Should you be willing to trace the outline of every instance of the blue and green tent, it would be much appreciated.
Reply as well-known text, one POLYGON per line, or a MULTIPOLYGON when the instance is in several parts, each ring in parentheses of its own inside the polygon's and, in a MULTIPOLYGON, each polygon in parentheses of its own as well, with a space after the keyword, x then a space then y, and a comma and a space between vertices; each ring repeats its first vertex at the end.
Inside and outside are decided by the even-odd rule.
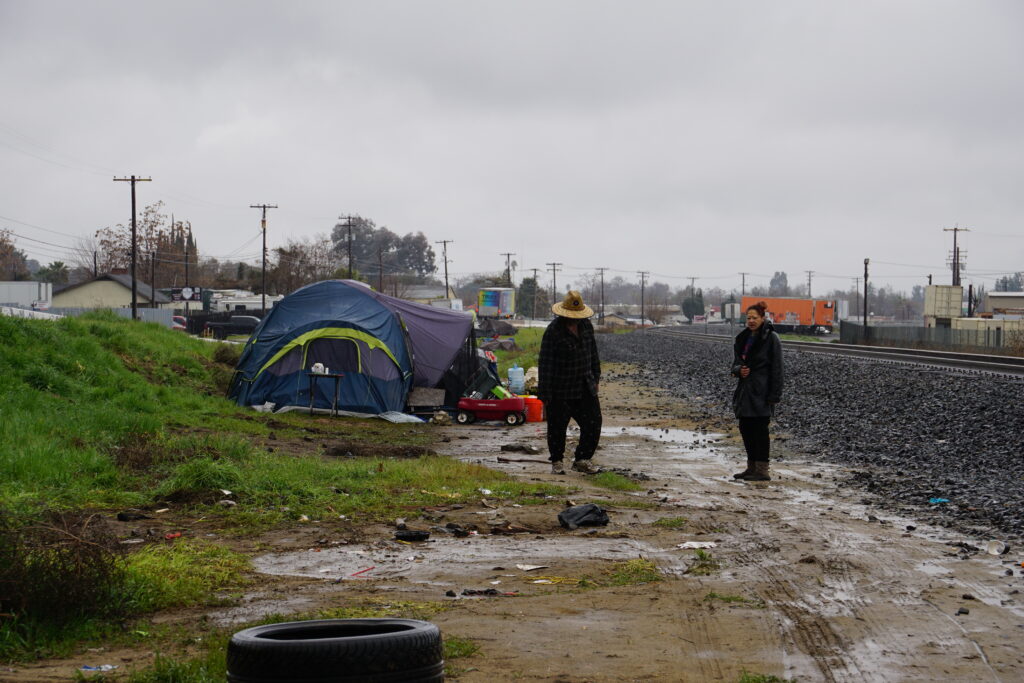
POLYGON ((305 286, 282 299, 267 314, 248 341, 238 363, 229 396, 242 406, 273 404, 276 411, 288 406, 310 406, 317 408, 331 408, 334 398, 334 381, 324 379, 312 383, 309 374, 314 363, 321 363, 333 373, 344 373, 338 387, 338 410, 371 414, 403 410, 412 386, 438 387, 461 351, 471 344, 472 316, 461 312, 435 308, 379 294, 362 283, 348 280, 328 280, 305 286))

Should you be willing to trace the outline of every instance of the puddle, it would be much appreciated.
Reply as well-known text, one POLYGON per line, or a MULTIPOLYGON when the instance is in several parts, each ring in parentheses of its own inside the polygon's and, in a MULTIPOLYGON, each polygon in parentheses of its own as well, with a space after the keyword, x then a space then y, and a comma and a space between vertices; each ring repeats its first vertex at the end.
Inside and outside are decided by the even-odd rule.
POLYGON ((337 580, 385 580, 402 579, 414 583, 437 585, 467 584, 492 579, 497 572, 516 576, 528 581, 532 575, 571 573, 573 566, 592 561, 625 561, 642 555, 655 561, 664 573, 675 574, 685 571, 690 554, 683 551, 658 548, 634 539, 579 536, 561 536, 549 539, 534 537, 481 536, 464 539, 442 538, 409 545, 389 541, 373 546, 351 546, 261 555, 252 560, 254 570, 266 574, 337 580), (547 565, 548 569, 527 573, 516 569, 516 564, 547 565))

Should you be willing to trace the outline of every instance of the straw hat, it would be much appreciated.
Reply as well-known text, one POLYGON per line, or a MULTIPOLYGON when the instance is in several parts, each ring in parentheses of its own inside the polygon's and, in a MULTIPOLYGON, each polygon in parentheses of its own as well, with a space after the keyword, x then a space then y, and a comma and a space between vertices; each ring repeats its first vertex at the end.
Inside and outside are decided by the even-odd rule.
POLYGON ((565 297, 563 301, 552 306, 552 310, 556 315, 568 318, 577 319, 582 319, 592 317, 594 312, 591 308, 583 303, 582 295, 578 291, 570 290, 565 297))

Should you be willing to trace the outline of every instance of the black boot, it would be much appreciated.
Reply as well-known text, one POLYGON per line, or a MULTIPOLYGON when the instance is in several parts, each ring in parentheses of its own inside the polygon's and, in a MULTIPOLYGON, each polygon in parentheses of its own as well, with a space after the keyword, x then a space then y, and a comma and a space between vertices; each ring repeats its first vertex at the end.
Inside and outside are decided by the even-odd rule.
POLYGON ((733 479, 740 480, 747 479, 750 475, 754 474, 754 462, 752 458, 748 457, 746 469, 744 471, 733 474, 733 479))
POLYGON ((754 464, 754 472, 746 477, 745 476, 745 481, 768 481, 772 478, 769 475, 769 461, 756 461, 754 464))

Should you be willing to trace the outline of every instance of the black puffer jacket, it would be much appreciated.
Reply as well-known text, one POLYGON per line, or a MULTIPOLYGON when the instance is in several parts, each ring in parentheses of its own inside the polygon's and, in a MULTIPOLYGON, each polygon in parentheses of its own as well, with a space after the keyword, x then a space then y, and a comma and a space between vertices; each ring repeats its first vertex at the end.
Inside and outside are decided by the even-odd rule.
POLYGON ((770 321, 766 320, 755 334, 754 341, 745 360, 741 357, 745 346, 752 333, 746 328, 735 338, 732 374, 739 378, 739 371, 744 365, 750 368, 750 374, 745 378, 740 378, 733 397, 733 408, 737 417, 771 417, 774 412, 774 405, 781 400, 783 385, 783 358, 781 342, 770 321))

